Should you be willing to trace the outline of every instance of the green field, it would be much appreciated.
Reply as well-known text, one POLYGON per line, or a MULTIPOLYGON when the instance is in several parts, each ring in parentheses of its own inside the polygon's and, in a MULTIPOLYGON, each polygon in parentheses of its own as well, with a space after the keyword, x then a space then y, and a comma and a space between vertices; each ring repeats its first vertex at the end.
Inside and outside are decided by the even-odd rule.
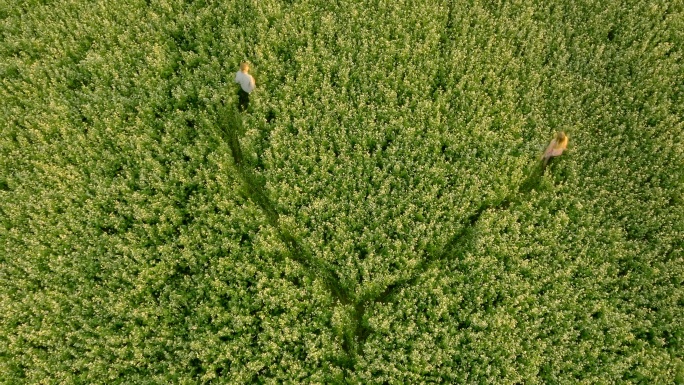
POLYGON ((684 0, 617 1, 283 0, 209 1, 13 0, 0 5, 0 384, 684 384, 684 0), (257 84, 248 112, 238 113, 234 74, 242 60, 249 60, 257 84), (538 157, 558 129, 570 135, 569 149, 540 176, 538 157))

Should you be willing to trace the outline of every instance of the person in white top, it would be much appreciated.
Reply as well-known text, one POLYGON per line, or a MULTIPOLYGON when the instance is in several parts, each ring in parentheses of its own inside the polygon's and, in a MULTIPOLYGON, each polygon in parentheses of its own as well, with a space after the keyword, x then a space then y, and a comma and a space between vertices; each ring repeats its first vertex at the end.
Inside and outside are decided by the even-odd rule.
POLYGON ((249 103, 249 95, 255 88, 255 81, 253 77, 248 73, 250 68, 248 62, 242 62, 240 65, 240 70, 236 73, 235 78, 236 83, 240 84, 240 87, 238 91, 239 107, 242 112, 246 111, 248 107, 249 103))
POLYGON ((560 156, 567 147, 568 141, 569 140, 567 136, 563 131, 558 131, 554 139, 550 143, 542 156, 543 164, 542 169, 542 173, 549 162, 553 157, 560 156))

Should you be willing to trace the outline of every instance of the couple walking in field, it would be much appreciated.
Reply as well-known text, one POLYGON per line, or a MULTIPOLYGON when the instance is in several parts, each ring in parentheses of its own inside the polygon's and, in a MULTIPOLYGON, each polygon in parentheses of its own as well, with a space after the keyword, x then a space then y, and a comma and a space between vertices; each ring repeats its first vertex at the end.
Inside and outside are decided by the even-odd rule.
MULTIPOLYGON (((250 65, 246 62, 242 62, 240 65, 240 70, 236 73, 234 81, 240 85, 238 92, 238 106, 240 111, 242 112, 246 111, 249 105, 249 97, 251 93, 255 88, 255 81, 252 75, 249 74, 250 65)), ((542 174, 551 160, 554 157, 560 156, 567 147, 568 141, 567 135, 564 132, 558 131, 554 139, 550 142, 542 156, 542 174)))

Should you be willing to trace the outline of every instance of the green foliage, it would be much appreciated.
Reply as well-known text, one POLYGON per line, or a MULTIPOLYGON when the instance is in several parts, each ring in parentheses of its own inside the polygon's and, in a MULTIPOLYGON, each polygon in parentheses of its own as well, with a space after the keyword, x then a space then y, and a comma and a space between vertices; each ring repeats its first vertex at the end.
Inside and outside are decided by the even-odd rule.
POLYGON ((0 382, 5 383, 613 383, 683 383, 684 192, 682 36, 684 9, 679 2, 576 2, 561 5, 532 2, 366 1, 249 1, 232 3, 164 1, 88 2, 74 0, 0 5, 0 258, 0 382), (258 85, 245 116, 235 113, 234 71, 241 60, 249 60, 258 85), (537 158, 556 129, 570 134, 570 149, 540 176, 537 158))

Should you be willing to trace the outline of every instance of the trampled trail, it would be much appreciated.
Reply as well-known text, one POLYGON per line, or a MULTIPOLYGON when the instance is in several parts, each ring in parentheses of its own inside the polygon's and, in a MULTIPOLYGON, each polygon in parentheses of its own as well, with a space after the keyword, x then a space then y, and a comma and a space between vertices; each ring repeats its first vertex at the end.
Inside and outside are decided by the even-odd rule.
MULTIPOLYGON (((334 300, 334 306, 343 306, 348 309, 352 329, 342 335, 342 346, 347 357, 335 363, 341 367, 353 371, 358 358, 363 356, 363 349, 365 342, 373 331, 365 321, 367 308, 374 303, 387 303, 392 302, 394 295, 406 288, 413 286, 427 270, 440 261, 453 256, 468 245, 472 229, 477 223, 483 213, 489 210, 507 209, 512 201, 507 197, 500 202, 482 205, 465 220, 465 224, 436 255, 428 255, 414 270, 409 278, 397 281, 391 284, 383 291, 375 296, 355 297, 354 293, 340 285, 340 277, 332 266, 314 255, 312 251, 305 248, 281 222, 275 206, 267 195, 265 189, 249 166, 245 164, 238 136, 242 129, 242 119, 239 112, 223 105, 218 113, 219 131, 228 144, 238 173, 248 196, 263 212, 269 223, 277 232, 280 239, 287 247, 288 256, 305 267, 310 277, 321 281, 334 300)), ((445 36, 449 36, 448 31, 453 28, 453 3, 449 3, 449 8, 445 36)), ((447 43, 443 37, 439 42, 441 55, 445 60, 449 55, 447 43)), ((442 76, 438 76, 437 82, 442 76)))
POLYGON ((340 278, 334 268, 303 246, 281 222, 275 206, 267 195, 265 189, 249 166, 245 164, 238 136, 242 126, 242 118, 238 112, 222 106, 218 114, 218 130, 223 139, 228 143, 234 163, 247 195, 262 211, 270 224, 276 231, 281 241, 286 245, 289 257, 298 262, 305 268, 312 280, 320 280, 334 300, 334 306, 343 306, 348 309, 352 329, 342 335, 342 346, 347 356, 336 363, 347 370, 353 370, 358 358, 362 356, 364 343, 373 332, 365 320, 367 307, 373 303, 385 303, 392 302, 393 296, 403 289, 415 285, 422 275, 435 264, 454 255, 468 245, 472 228, 476 225, 482 214, 489 210, 507 209, 512 201, 507 197, 500 202, 482 205, 466 219, 465 224, 436 255, 428 255, 414 270, 410 278, 394 282, 378 295, 355 298, 354 293, 339 284, 340 278))

